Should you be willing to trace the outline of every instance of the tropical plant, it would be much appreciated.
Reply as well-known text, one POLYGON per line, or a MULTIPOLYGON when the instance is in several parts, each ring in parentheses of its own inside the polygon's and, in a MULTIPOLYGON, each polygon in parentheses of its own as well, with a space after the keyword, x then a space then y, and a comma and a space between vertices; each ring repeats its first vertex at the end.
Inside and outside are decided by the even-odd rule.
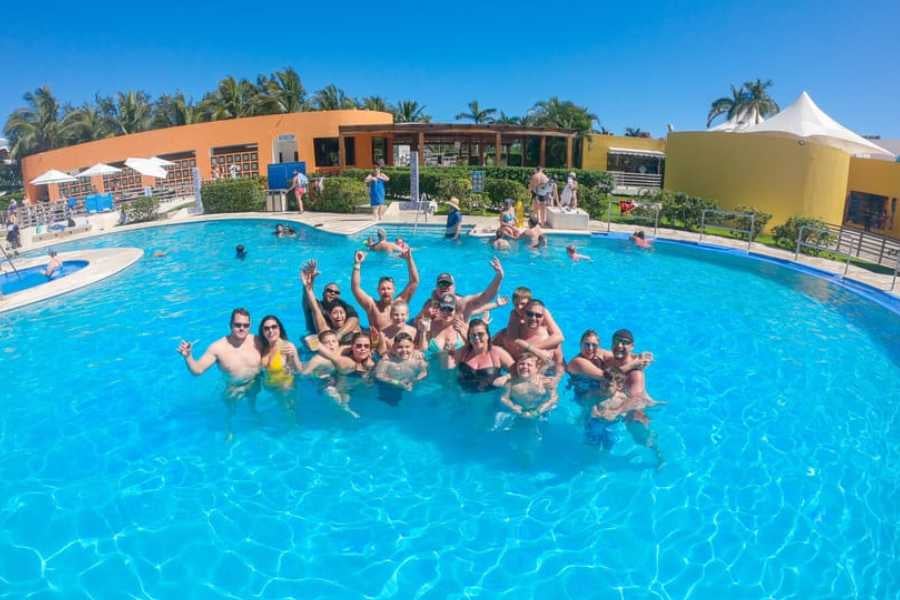
POLYGON ((799 236, 804 245, 801 245, 800 252, 817 256, 820 252, 819 248, 806 246, 809 244, 813 246, 826 247, 834 243, 834 235, 823 221, 814 218, 795 216, 789 218, 785 223, 775 226, 771 231, 776 244, 784 248, 794 250, 797 246, 797 240, 799 236))
POLYGON ((158 98, 153 106, 152 128, 159 128, 194 124, 202 121, 203 114, 200 108, 190 100, 186 99, 182 91, 172 95, 163 95, 158 98))
POLYGON ((547 127, 573 129, 578 132, 579 137, 591 132, 593 124, 597 119, 596 115, 592 113, 585 107, 578 106, 571 101, 563 101, 554 96, 547 100, 536 102, 529 112, 533 125, 547 127))
POLYGON ((254 115, 258 102, 256 98, 258 91, 254 85, 245 79, 237 80, 233 76, 228 76, 219 82, 215 91, 206 94, 201 102, 201 110, 207 119, 214 120, 229 119, 254 115))
POLYGON ((354 99, 346 95, 344 91, 333 84, 329 85, 315 93, 312 100, 312 103, 315 110, 331 110, 352 109, 358 107, 354 99))
POLYGON ((745 83, 738 88, 731 84, 731 96, 718 98, 712 102, 707 118, 707 128, 719 116, 725 115, 727 121, 737 117, 744 120, 750 120, 755 123, 766 117, 776 113, 780 110, 778 104, 769 96, 767 89, 774 84, 771 80, 762 81, 759 79, 745 83))
POLYGON ((152 115, 152 108, 148 94, 141 91, 130 91, 126 92, 118 92, 115 99, 111 97, 98 98, 98 108, 104 116, 112 130, 117 134, 127 134, 141 132, 150 128, 152 115))
POLYGON ((33 92, 28 92, 23 96, 26 106, 13 111, 5 123, 4 132, 10 144, 10 153, 13 158, 20 158, 26 155, 63 146, 68 142, 69 134, 62 122, 60 105, 48 87, 44 85, 33 92))
POLYGON ((300 112, 307 109, 306 91, 297 72, 291 67, 287 67, 283 70, 274 72, 269 78, 263 75, 258 76, 257 80, 254 113, 259 114, 268 114, 300 112))
POLYGON ((127 223, 133 223, 151 221, 159 218, 160 199, 152 196, 140 197, 123 204, 123 208, 125 212, 127 223))
POLYGON ((498 124, 519 125, 524 125, 522 117, 512 116, 506 115, 501 109, 500 114, 494 122, 498 124))
POLYGON ((642 137, 642 138, 650 136, 649 132, 646 132, 639 128, 626 127, 624 135, 628 137, 642 137))
POLYGON ((71 141, 76 142, 92 141, 108 137, 114 133, 110 122, 96 103, 87 103, 67 113, 63 120, 65 129, 70 136, 71 141))
POLYGON ((363 98, 359 105, 359 108, 372 111, 389 112, 393 112, 393 107, 389 104, 387 100, 379 96, 369 96, 364 98, 363 98))
POLYGON ((456 113, 455 120, 469 120, 476 124, 480 124, 493 123, 495 120, 494 116, 497 112, 497 109, 493 108, 481 109, 477 100, 472 100, 468 105, 469 112, 456 113))
POLYGON ((426 107, 413 100, 400 100, 394 108, 394 117, 396 122, 400 123, 423 122, 430 122, 431 117, 424 112, 426 107))

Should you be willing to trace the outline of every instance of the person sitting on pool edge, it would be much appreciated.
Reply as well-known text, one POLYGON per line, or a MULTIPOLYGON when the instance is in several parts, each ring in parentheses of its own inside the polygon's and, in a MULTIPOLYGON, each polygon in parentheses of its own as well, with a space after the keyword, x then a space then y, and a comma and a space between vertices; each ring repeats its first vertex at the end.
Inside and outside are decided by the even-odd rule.
POLYGON ((452 197, 445 203, 450 207, 450 211, 448 214, 446 224, 445 239, 458 240, 460 236, 462 221, 462 214, 460 210, 459 202, 456 197, 452 197))
POLYGON ((474 309, 490 302, 497 295, 504 276, 504 272, 501 262, 497 257, 493 257, 489 264, 495 273, 494 277, 482 293, 463 296, 458 293, 455 287, 455 279, 451 273, 445 272, 438 275, 435 286, 430 295, 430 299, 439 300, 446 293, 454 295, 456 299, 455 309, 460 318, 467 319, 472 315, 474 309))
POLYGON ((230 426, 230 421, 236 402, 245 396, 253 407, 259 388, 258 376, 261 364, 260 341, 250 333, 251 320, 250 314, 245 308, 235 308, 231 313, 229 334, 212 343, 197 361, 192 356, 193 342, 182 341, 176 350, 184 359, 188 371, 195 376, 201 375, 216 363, 226 378, 226 393, 225 397, 229 410, 227 421, 228 431, 226 439, 230 441, 234 435, 230 426))
POLYGON ((364 291, 361 286, 361 265, 365 259, 365 252, 357 251, 354 256, 354 263, 351 278, 351 291, 358 302, 366 313, 368 317, 370 327, 385 329, 391 324, 390 309, 395 300, 399 300, 409 303, 419 284, 419 275, 410 247, 402 252, 401 257, 406 260, 409 280, 405 288, 394 298, 395 284, 393 278, 388 276, 381 277, 378 282, 378 292, 379 300, 375 300, 364 291))

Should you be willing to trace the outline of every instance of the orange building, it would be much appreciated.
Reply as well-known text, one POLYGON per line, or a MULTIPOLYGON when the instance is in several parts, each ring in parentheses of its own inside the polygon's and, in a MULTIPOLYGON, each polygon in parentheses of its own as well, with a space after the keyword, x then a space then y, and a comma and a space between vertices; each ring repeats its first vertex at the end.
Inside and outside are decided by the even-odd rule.
POLYGON ((304 160, 310 173, 343 165, 369 167, 373 164, 374 135, 361 132, 343 140, 339 135, 339 127, 347 125, 385 125, 394 123, 391 113, 360 110, 338 110, 279 114, 216 121, 154 130, 93 141, 27 156, 21 164, 26 196, 32 200, 83 195, 92 191, 137 191, 156 182, 128 168, 115 175, 91 178, 68 184, 33 186, 29 182, 51 168, 72 174, 100 162, 121 167, 127 158, 156 156, 174 162, 163 184, 179 193, 191 193, 191 169, 196 166, 204 180, 212 179, 215 173, 223 177, 234 173, 241 176, 266 175, 268 164, 304 160))

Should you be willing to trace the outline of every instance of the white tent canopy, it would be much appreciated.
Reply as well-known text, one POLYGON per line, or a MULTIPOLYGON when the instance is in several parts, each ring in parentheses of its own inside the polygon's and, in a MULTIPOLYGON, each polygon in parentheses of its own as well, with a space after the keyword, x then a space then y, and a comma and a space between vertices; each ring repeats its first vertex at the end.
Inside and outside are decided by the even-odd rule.
POLYGON ((64 183, 77 181, 77 179, 58 170, 51 169, 29 182, 33 185, 46 185, 58 183, 64 183))
POLYGON ((826 114, 814 103, 805 90, 795 102, 765 122, 741 130, 741 134, 764 133, 809 140, 840 149, 852 155, 885 155, 893 158, 893 154, 841 125, 826 114))
POLYGON ((142 175, 163 179, 167 177, 167 172, 159 165, 149 159, 141 158, 129 158, 125 161, 125 165, 133 169, 142 175))
POLYGON ((77 177, 89 177, 107 175, 118 173, 121 169, 102 163, 98 163, 78 174, 77 177))
POLYGON ((147 159, 151 162, 159 166, 166 167, 175 166, 177 163, 170 161, 154 156, 147 159))

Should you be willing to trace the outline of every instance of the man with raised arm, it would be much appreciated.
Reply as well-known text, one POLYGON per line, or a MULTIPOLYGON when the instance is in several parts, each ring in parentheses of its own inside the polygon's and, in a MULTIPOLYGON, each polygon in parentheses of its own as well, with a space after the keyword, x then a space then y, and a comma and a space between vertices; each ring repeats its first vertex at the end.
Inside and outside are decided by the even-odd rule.
POLYGON ((419 275, 412 254, 412 249, 407 247, 400 255, 407 263, 409 281, 404 289, 394 298, 396 287, 392 277, 384 276, 379 279, 377 291, 378 297, 377 302, 361 288, 361 265, 365 258, 365 252, 357 251, 354 256, 354 264, 351 279, 351 291, 356 299, 368 316, 370 327, 375 327, 382 331, 391 325, 390 310, 394 299, 409 303, 419 284, 419 275))
POLYGON ((494 257, 489 263, 495 273, 494 277, 487 287, 481 293, 463 296, 456 292, 454 276, 447 271, 437 276, 436 286, 430 296, 439 302, 443 295, 448 293, 456 296, 456 311, 465 321, 480 307, 492 301, 498 292, 504 276, 503 267, 498 258, 494 257))

